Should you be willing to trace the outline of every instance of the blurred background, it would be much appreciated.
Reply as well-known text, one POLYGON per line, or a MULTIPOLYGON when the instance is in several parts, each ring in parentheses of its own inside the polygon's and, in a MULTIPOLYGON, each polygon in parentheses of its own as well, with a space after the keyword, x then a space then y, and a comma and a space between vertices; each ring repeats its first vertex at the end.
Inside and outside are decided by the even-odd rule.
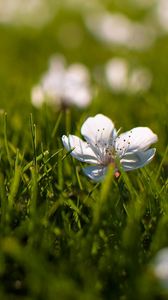
MULTIPOLYGON (((1 39, 0 52, 0 110, 8 113, 13 129, 19 130, 28 119, 28 115, 33 111, 38 120, 39 115, 36 101, 39 101, 40 93, 35 93, 35 101, 32 95, 33 88, 39 85, 45 85, 44 77, 48 74, 51 58, 55 56, 61 56, 65 63, 65 68, 77 63, 85 67, 89 75, 89 83, 91 91, 84 89, 83 93, 88 95, 87 101, 89 105, 82 113, 89 115, 101 112, 106 114, 114 120, 117 128, 121 126, 127 129, 134 126, 142 125, 151 127, 157 134, 161 133, 159 146, 163 152, 167 141, 167 122, 168 88, 167 80, 168 76, 168 0, 127 0, 105 1, 97 0, 88 1, 78 0, 29 0, 0 0, 0 35, 1 39)), ((76 92, 68 88, 66 94, 71 93, 71 99, 76 92)), ((66 85, 71 85, 71 80, 79 75, 72 75, 66 85)), ((78 94, 81 94, 78 82, 78 94)), ((57 82, 62 79, 58 78, 57 82)))
POLYGON ((167 116, 168 92, 167 80, 168 76, 168 2, 164 0, 127 0, 105 1, 97 0, 64 0, 60 1, 48 0, 0 0, 0 35, 1 39, 0 54, 0 109, 7 111, 17 128, 22 127, 22 122, 33 109, 31 95, 33 86, 37 85, 48 68, 49 62, 53 55, 63 55, 67 65, 75 63, 81 63, 89 70, 91 83, 93 102, 89 108, 89 114, 100 112, 109 114, 114 120, 122 120, 122 126, 145 124, 152 127, 156 131, 162 131, 164 138, 167 116), (22 118, 17 117, 22 111, 22 118))

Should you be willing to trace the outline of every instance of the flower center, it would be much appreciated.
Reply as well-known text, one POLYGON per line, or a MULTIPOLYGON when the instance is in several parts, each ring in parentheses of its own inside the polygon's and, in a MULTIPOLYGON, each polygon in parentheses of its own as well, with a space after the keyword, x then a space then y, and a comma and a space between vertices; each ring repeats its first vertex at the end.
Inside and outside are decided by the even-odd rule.
POLYGON ((114 164, 116 155, 115 147, 115 143, 116 135, 115 138, 113 133, 112 131, 108 139, 107 134, 107 133, 105 128, 98 128, 97 131, 94 143, 91 143, 87 142, 88 144, 92 149, 95 153, 98 159, 100 164, 106 166, 110 164, 114 164))
POLYGON ((115 156, 115 150, 112 146, 111 148, 107 147, 106 149, 105 147, 105 154, 103 158, 103 164, 105 165, 112 164, 110 163, 114 164, 115 156))

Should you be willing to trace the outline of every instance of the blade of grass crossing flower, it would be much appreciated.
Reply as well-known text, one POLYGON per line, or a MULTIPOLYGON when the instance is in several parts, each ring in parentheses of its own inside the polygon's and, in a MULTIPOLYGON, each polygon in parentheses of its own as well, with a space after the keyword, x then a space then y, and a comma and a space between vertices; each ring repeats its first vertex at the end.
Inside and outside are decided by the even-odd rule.
POLYGON ((109 165, 107 173, 103 182, 102 185, 100 193, 100 197, 98 199, 100 200, 96 201, 96 203, 94 209, 94 223, 97 224, 100 218, 100 216, 103 210, 105 203, 109 197, 111 188, 112 181, 114 180, 114 167, 111 165, 109 165))
POLYGON ((114 167, 111 165, 109 165, 107 175, 106 173, 105 179, 102 184, 101 194, 100 199, 101 199, 101 203, 104 203, 108 197, 111 187, 112 180, 114 179, 114 167))

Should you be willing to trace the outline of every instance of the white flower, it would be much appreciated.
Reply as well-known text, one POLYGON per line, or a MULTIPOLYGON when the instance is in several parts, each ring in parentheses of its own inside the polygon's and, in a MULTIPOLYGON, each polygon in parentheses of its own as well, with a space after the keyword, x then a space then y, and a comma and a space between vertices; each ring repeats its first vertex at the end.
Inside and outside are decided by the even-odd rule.
POLYGON ((153 270, 155 275, 159 280, 160 282, 163 286, 164 287, 168 289, 168 248, 162 248, 157 254, 155 258, 153 266, 153 270))
POLYGON ((113 164, 116 173, 118 173, 117 162, 119 160, 123 170, 128 171, 142 167, 150 162, 154 156, 156 149, 148 149, 150 145, 156 142, 158 138, 148 127, 137 127, 119 135, 114 126, 113 122, 107 117, 101 114, 99 114, 94 117, 89 117, 82 126, 81 133, 86 141, 84 141, 76 136, 72 135, 62 137, 62 139, 64 146, 68 151, 72 150, 71 155, 80 161, 93 165, 82 169, 87 176, 95 181, 99 181, 103 179, 107 171, 108 165, 113 164))
POLYGON ((97 38, 101 41, 106 43, 110 45, 115 45, 122 46, 126 47, 130 49, 142 50, 148 48, 153 44, 155 37, 155 33, 153 29, 146 24, 135 22, 130 19, 125 15, 121 13, 110 13, 106 11, 102 12, 89 15, 86 19, 86 25, 91 32, 97 38))
POLYGON ((125 59, 119 58, 112 58, 114 59, 110 59, 105 66, 105 75, 107 82, 109 86, 113 91, 118 93, 119 92, 125 91, 127 89, 128 73, 128 65, 125 59))
POLYGON ((80 64, 74 64, 70 66, 69 67, 65 75, 64 90, 63 98, 67 101, 67 104, 75 104, 76 106, 83 107, 87 106, 90 103, 91 99, 91 92, 89 86, 89 75, 88 71, 84 65, 80 64))
POLYGON ((42 26, 52 19, 53 15, 54 15, 55 9, 53 5, 52 6, 47 2, 50 2, 46 0, 40 1, 42 0, 28 0, 30 1, 24 0, 0 0, 0 23, 5 23, 15 25, 24 25, 34 27, 42 26))
POLYGON ((168 31, 168 1, 166 0, 160 0, 156 2, 156 9, 155 13, 159 23, 160 23, 161 26, 163 30, 168 31))
POLYGON ((125 92, 129 94, 135 94, 139 92, 144 92, 148 91, 151 86, 152 80, 152 75, 150 71, 146 68, 142 67, 134 68, 132 69, 128 62, 123 58, 116 57, 111 59, 105 64, 105 76, 107 83, 109 87, 113 92, 118 93, 125 92))
POLYGON ((37 89, 37 87, 32 89, 32 104, 38 107, 44 103, 42 102, 46 102, 53 105, 60 105, 62 104, 66 106, 75 105, 82 108, 87 106, 91 101, 91 97, 92 97, 91 93, 89 73, 87 69, 84 65, 78 63, 73 64, 66 68, 64 58, 61 56, 56 56, 50 60, 49 67, 48 71, 43 75, 37 89), (39 96, 40 98, 41 101, 39 101, 39 96))

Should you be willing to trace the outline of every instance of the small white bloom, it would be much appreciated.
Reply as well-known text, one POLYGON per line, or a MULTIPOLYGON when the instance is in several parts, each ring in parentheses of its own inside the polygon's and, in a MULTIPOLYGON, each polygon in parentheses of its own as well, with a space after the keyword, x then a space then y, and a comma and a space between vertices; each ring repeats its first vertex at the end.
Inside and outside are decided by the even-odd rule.
POLYGON ((148 91, 151 86, 152 80, 152 75, 150 71, 146 68, 139 66, 141 67, 134 68, 132 69, 128 62, 123 58, 116 57, 109 60, 105 65, 105 77, 108 85, 111 90, 116 93, 126 92, 127 93, 135 94, 139 92, 144 92, 148 91))
POLYGON ((159 0, 158 2, 157 0, 155 14, 157 18, 159 23, 163 30, 168 31, 168 1, 166 0, 159 0))
POLYGON ((155 38, 155 34, 153 28, 149 27, 148 25, 137 22, 135 22, 130 19, 125 15, 120 13, 110 13, 105 11, 100 13, 90 15, 86 19, 86 25, 90 31, 94 34, 96 38, 108 44, 113 45, 123 46, 132 49, 141 50, 145 49, 149 47, 153 44, 155 38))
POLYGON ((62 137, 63 145, 68 151, 72 149, 71 155, 80 161, 93 165, 82 169, 87 176, 95 181, 99 181, 103 179, 107 171, 108 165, 113 164, 116 173, 119 171, 115 162, 119 160, 122 167, 125 171, 133 170, 142 167, 150 162, 154 156, 156 150, 155 148, 149 149, 150 145, 158 141, 157 135, 152 132, 148 127, 137 127, 119 135, 116 130, 112 121, 107 117, 101 114, 99 114, 94 117, 89 117, 82 126, 81 133, 86 141, 84 141, 76 136, 72 135, 62 137))
POLYGON ((66 103, 73 104, 80 107, 84 107, 88 106, 91 100, 91 92, 89 86, 89 82, 90 78, 89 77, 89 73, 87 69, 84 65, 75 63, 77 64, 70 65, 68 69, 67 67, 67 71, 65 75, 63 100, 64 98, 66 102, 66 103))
POLYGON ((162 248, 157 254, 154 260, 153 269, 155 275, 159 280, 162 285, 167 289, 168 289, 168 248, 162 248))
POLYGON ((115 92, 119 92, 124 91, 127 89, 128 73, 128 66, 127 61, 121 58, 114 58, 110 60, 109 60, 105 66, 105 76, 107 80, 107 82, 111 89, 115 92))
POLYGON ((30 1, 24 0, 0 0, 0 23, 5 23, 15 25, 24 25, 34 27, 42 26, 46 24, 53 17, 55 9, 53 5, 52 4, 52 9, 51 6, 47 0, 28 0, 30 1))
MULTIPOLYGON (((49 65, 49 69, 42 77, 39 85, 43 94, 44 101, 50 104, 57 105, 63 104, 67 106, 71 105, 75 105, 79 107, 86 107, 91 101, 91 97, 90 78, 89 73, 87 69, 84 65, 80 64, 73 64, 66 68, 64 58, 61 56, 56 56, 51 59, 49 65)), ((32 103, 37 103, 33 99, 35 98, 32 97, 32 103)), ((34 87, 33 89, 32 96, 34 95, 34 87)), ((42 100, 41 104, 44 102, 42 100)))

